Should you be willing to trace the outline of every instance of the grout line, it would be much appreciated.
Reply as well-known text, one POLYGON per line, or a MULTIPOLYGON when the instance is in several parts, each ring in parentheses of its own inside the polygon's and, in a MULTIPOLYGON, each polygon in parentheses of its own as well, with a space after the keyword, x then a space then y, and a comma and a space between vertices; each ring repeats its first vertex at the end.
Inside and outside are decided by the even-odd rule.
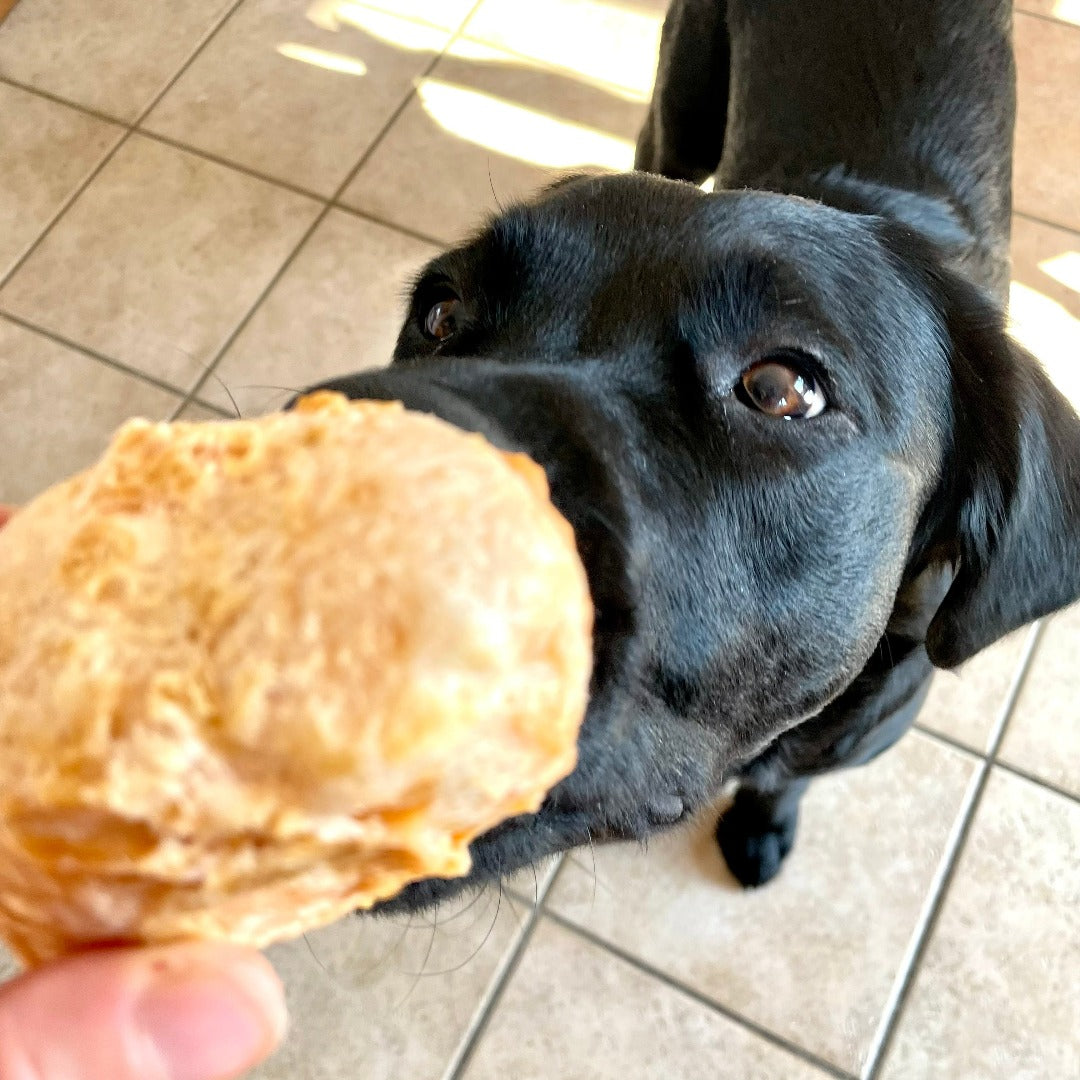
POLYGON ((324 205, 328 203, 327 197, 290 181, 263 173, 253 168, 161 133, 140 126, 134 128, 134 133, 186 153, 190 154, 293 193, 324 205))
MULTIPOLYGON (((271 175, 163 133, 143 127, 141 120, 131 125, 50 93, 0 75, 0 82, 86 114, 107 123, 125 133, 124 142, 130 134, 136 134, 238 172, 297 195, 366 220, 443 250, 449 246, 449 242, 343 202, 338 198, 329 197, 282 178, 271 175)), ((18 268, 24 258, 20 259, 0 282, 0 287, 18 268)), ((74 193, 79 196, 93 176, 74 193)), ((59 210, 57 216, 64 212, 72 199, 59 210)), ((32 244, 36 247, 44 232, 32 244)), ((118 144, 111 152, 120 149, 118 144)), ((24 255, 31 254, 29 248, 24 255)), ((45 228, 51 228, 52 221, 45 228)))
POLYGON ((987 753, 974 774, 930 888, 919 920, 895 980, 861 1075, 862 1080, 878 1080, 897 1030, 916 977, 938 922, 989 779, 1007 726, 1031 666, 1046 622, 1038 621, 1031 629, 1008 692, 996 718, 987 753))
POLYGON ((7 284, 41 245, 74 203, 98 176, 126 143, 135 129, 201 53, 225 23, 245 0, 237 0, 204 37, 174 75, 138 116, 133 124, 127 125, 124 133, 64 202, 31 244, 0 279, 0 290, 7 284))
POLYGON ((206 400, 205 399, 196 397, 187 402, 187 405, 196 406, 213 413, 222 419, 229 420, 233 420, 237 419, 235 412, 206 400))
POLYGON ((1080 26, 1072 22, 1047 13, 1034 11, 1023 7, 1018 6, 1014 8, 1016 14, 1021 14, 1031 18, 1047 22, 1074 30, 1080 30, 1080 26))
POLYGON ((442 1073, 442 1080, 461 1080, 464 1075, 508 985, 516 972, 540 921, 544 901, 560 875, 566 863, 561 857, 559 864, 540 892, 536 903, 530 906, 525 922, 489 983, 484 996, 475 1011, 471 1022, 442 1073))
POLYGON ((104 169, 130 137, 132 129, 127 127, 115 143, 62 203, 44 227, 5 273, 0 276, 0 291, 9 282, 41 245, 72 206, 104 169))
POLYGON ((197 400, 199 394, 210 379, 217 376, 216 369, 221 360, 249 324, 266 299, 294 263, 298 256, 331 209, 330 203, 324 203, 293 249, 268 281, 248 310, 227 336, 222 344, 208 362, 170 419, 175 420, 187 405, 197 400))
POLYGON ((916 970, 923 956, 949 886, 953 879, 961 850, 965 843, 989 766, 983 758, 973 772, 926 894, 916 923, 900 962, 863 1065, 862 1080, 875 1080, 878 1076, 915 977, 916 970))
POLYGON ((543 916, 593 945, 625 962, 640 972, 659 981, 669 988, 746 1029, 760 1038, 786 1051, 838 1080, 854 1080, 854 1074, 820 1056, 682 982, 633 954, 609 942, 592 931, 549 909, 545 909, 543 916))
MULTIPOLYGON (((424 69, 418 74, 411 87, 387 119, 374 138, 360 155, 356 163, 338 186, 330 200, 324 201, 322 208, 296 245, 267 283, 254 302, 211 359, 203 372, 189 390, 185 399, 178 408, 174 417, 200 392, 222 359, 251 321, 263 303, 294 262, 307 243, 356 176, 378 148, 414 96, 419 82, 429 74, 460 34, 460 30, 449 34, 443 48, 434 54, 424 69)), ((482 0, 477 0, 470 12, 470 16, 479 6, 482 0)))
POLYGON ((446 242, 368 211, 360 209, 287 180, 263 172, 170 136, 141 127, 134 129, 134 133, 242 174, 305 198, 334 210, 339 210, 444 250, 450 245, 446 242))
POLYGON ((1080 237, 1080 230, 1067 225, 1062 225, 1062 221, 1054 221, 1047 217, 1041 217, 1037 214, 1030 214, 1025 210, 1013 210, 1013 217, 1021 217, 1026 221, 1034 221, 1036 225, 1045 225, 1052 229, 1058 229, 1064 232, 1069 232, 1076 237, 1080 237))
POLYGON ((1021 210, 1013 209, 1012 212, 1014 216, 1028 221, 1070 233, 1075 236, 1080 236, 1080 230, 1044 217, 1021 210))
POLYGON ((1031 772, 1024 768, 1014 765, 1002 760, 995 760, 994 767, 1032 784, 1048 792, 1076 803, 1080 803, 1080 796, 1075 792, 1060 786, 1054 782, 1031 772))
MULTIPOLYGON (((1020 766, 1012 764, 998 757, 993 763, 993 767, 1012 774, 1052 793, 1075 802, 1080 802, 1080 795, 1020 766)), ((984 755, 951 736, 916 723, 911 728, 922 735, 978 760, 983 760, 984 755)))
POLYGON ((129 122, 55 93, 23 82, 5 74, 0 74, 0 82, 67 108, 80 112, 90 117, 122 129, 127 129, 131 126, 129 122))
POLYGON ((435 247, 441 251, 447 250, 450 243, 384 218, 374 213, 339 202, 332 202, 331 209, 342 211, 365 220, 435 247))
POLYGON ((977 750, 955 737, 930 727, 925 726, 916 721, 911 726, 911 730, 976 759, 980 761, 985 760, 985 752, 977 750))
POLYGON ((448 247, 448 242, 320 193, 288 180, 259 170, 158 131, 146 128, 139 123, 129 126, 106 116, 81 107, 0 76, 0 80, 62 105, 68 105, 91 116, 108 122, 113 126, 222 166, 323 205, 346 212, 442 249, 448 247))
POLYGON ((122 373, 135 378, 177 398, 183 400, 186 396, 185 390, 151 374, 114 359, 87 346, 31 321, 0 308, 0 320, 6 320, 28 331, 35 333, 86 357, 99 362, 122 373))
POLYGON ((246 0, 236 0, 196 45, 188 57, 138 115, 131 125, 132 129, 138 128, 145 120, 150 113, 186 72, 246 0))

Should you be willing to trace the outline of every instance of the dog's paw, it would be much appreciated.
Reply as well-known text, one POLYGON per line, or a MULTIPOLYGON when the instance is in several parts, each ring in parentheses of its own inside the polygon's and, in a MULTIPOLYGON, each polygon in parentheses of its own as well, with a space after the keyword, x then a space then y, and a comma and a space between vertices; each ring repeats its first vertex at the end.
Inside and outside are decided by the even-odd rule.
POLYGON ((763 817, 758 806, 748 801, 741 801, 737 795, 732 805, 719 819, 716 829, 716 838, 730 872, 744 887, 757 887, 770 881, 779 871, 794 842, 797 822, 797 812, 778 821, 763 817))

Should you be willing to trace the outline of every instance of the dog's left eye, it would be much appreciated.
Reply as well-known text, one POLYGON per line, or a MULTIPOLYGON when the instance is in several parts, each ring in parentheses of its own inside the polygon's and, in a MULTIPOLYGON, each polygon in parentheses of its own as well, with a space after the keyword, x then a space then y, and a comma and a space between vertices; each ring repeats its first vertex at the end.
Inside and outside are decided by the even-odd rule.
POLYGON ((808 365, 786 356, 778 356, 759 361, 743 372, 736 390, 739 398, 746 404, 767 415, 787 420, 811 418, 821 413, 827 405, 827 400, 818 380, 808 365))
POLYGON ((437 341, 445 341, 458 331, 460 322, 462 303, 457 297, 445 297, 432 305, 428 310, 423 322, 424 331, 427 336, 437 341))

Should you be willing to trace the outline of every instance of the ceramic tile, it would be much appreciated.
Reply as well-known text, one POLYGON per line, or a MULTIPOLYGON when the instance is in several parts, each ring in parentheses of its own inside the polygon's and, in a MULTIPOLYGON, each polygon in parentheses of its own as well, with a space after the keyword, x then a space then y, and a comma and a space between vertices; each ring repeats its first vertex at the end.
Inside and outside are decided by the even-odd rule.
POLYGON ((645 106, 544 65, 467 41, 458 41, 419 85, 416 95, 347 190, 342 201, 387 220, 412 228, 449 243, 479 224, 481 217, 532 193, 559 174, 580 169, 618 170, 632 167, 635 137, 644 120, 645 106))
POLYGON ((929 696, 918 717, 921 726, 940 732, 982 753, 989 749, 989 742, 1019 666, 1030 631, 1025 627, 979 653, 959 669, 935 673, 929 696))
POLYGON ((4 276, 105 154, 123 136, 122 128, 0 82, 0 144, 5 151, 0 161, 0 280, 4 276))
POLYGON ((251 1074, 251 1080, 434 1080, 440 1077, 523 926, 526 908, 496 894, 482 893, 474 903, 465 900, 438 914, 392 919, 349 918, 297 941, 271 948, 268 954, 286 985, 291 1021, 286 1043, 270 1061, 251 1074))
POLYGON ((1080 234, 1017 217, 1013 221, 1012 250, 1012 283, 1010 301, 1010 319, 1014 336, 1040 360, 1060 390, 1080 409, 1080 365, 1075 361, 1080 354, 1080 234))
POLYGON ((192 384, 298 242, 318 211, 317 203, 138 135, 127 141, 0 293, 0 308, 180 387, 192 384))
POLYGON ((625 1080, 629 1078, 698 1076, 706 1061, 708 1076, 724 1080, 813 1080, 825 1074, 751 1032, 554 923, 543 921, 536 931, 465 1072, 464 1080, 536 1080, 557 1076, 562 1080, 625 1080))
POLYGON ((641 102, 648 100, 655 72, 660 32, 667 4, 658 0, 640 0, 628 3, 617 0, 536 0, 526 5, 517 0, 485 0, 465 25, 464 33, 471 38, 549 63, 574 73, 579 79, 598 82, 623 89, 641 102))
POLYGON ((1080 30, 1018 12, 1015 21, 1015 44, 1018 73, 1018 98, 1013 187, 1015 208, 1072 229, 1080 229, 1080 123, 1080 30))
POLYGON ((115 429, 130 416, 141 415, 155 420, 165 418, 180 399, 151 385, 0 317, 0 502, 20 504, 52 484, 91 464, 103 451, 115 429))
POLYGON ((294 391, 326 378, 385 364, 390 358, 402 317, 407 283, 411 275, 437 252, 436 248, 343 211, 333 211, 323 221, 218 366, 215 377, 205 384, 202 395, 214 404, 231 405, 221 383, 228 387, 244 415, 282 407, 294 391))
POLYGON ((882 1080, 908 1080, 919 1077, 956 1077, 965 1080, 1044 1080, 1080 1076, 1080 994, 1080 805, 997 770, 990 778, 947 898, 899 1026, 882 1080))
POLYGON ((231 6, 232 0, 186 0, 181 5, 170 0, 110 0, 89 3, 84 0, 22 0, 0 28, 0 74, 127 121, 134 121, 178 70, 231 6))
POLYGON ((1069 24, 1080 26, 1080 0, 1021 0, 1016 5, 1016 9, 1056 19, 1069 24))
POLYGON ((1076 663, 1080 653, 1080 606, 1075 606, 1051 620, 1046 627, 1009 723, 999 755, 1001 760, 1019 767, 1080 797, 1080 727, 1077 723, 1077 703, 1080 699, 1080 669, 1076 663))
POLYGON ((795 847, 779 877, 761 890, 738 891, 724 868, 713 838, 714 818, 704 816, 694 829, 651 841, 647 854, 628 846, 595 851, 595 880, 586 857, 564 868, 548 899, 548 906, 683 983, 844 1068, 857 1071, 866 1056, 974 772, 975 760, 913 732, 869 766, 817 780, 806 796, 795 847))
POLYGON ((355 4, 338 5, 334 30, 319 26, 305 15, 305 5, 294 0, 247 0, 151 113, 144 126, 187 144, 325 196, 332 195, 411 89, 414 80, 446 43, 447 32, 355 4))

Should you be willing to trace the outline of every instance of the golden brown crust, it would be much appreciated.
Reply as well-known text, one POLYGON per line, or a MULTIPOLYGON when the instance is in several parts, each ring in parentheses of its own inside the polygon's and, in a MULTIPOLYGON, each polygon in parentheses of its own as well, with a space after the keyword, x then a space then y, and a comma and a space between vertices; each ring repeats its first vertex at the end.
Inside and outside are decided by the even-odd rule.
POLYGON ((572 769, 589 676, 592 609, 570 528, 551 506, 542 469, 436 420, 389 405, 318 393, 287 414, 225 424, 126 424, 97 466, 54 488, 15 516, 0 537, 0 932, 29 963, 99 940, 158 941, 199 935, 265 945, 391 895, 410 880, 468 872, 468 840, 507 817, 537 807, 547 789, 572 769))

